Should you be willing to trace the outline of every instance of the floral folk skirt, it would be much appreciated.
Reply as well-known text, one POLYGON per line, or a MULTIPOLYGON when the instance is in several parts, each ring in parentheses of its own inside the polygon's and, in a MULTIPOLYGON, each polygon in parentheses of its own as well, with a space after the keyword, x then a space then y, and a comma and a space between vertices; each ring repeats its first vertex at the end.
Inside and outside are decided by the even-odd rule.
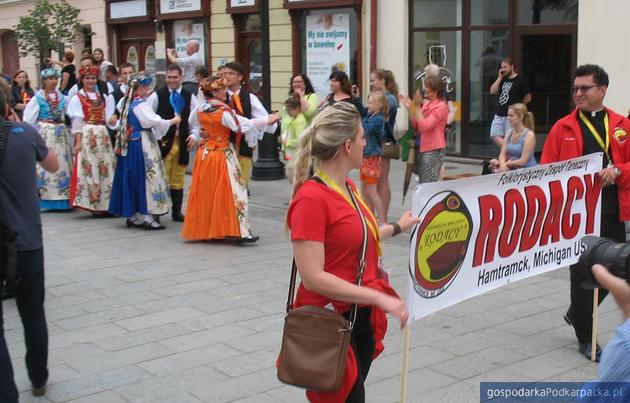
POLYGON ((59 164, 59 168, 57 172, 53 173, 48 172, 37 164, 37 185, 41 208, 58 210, 69 209, 70 188, 72 172, 71 153, 69 142, 70 134, 64 123, 59 124, 38 122, 39 132, 48 148, 52 149, 56 156, 59 164))
POLYGON ((82 130, 82 147, 76 157, 75 175, 76 179, 73 191, 73 206, 96 212, 108 212, 114 174, 114 156, 109 134, 105 125, 99 125, 85 124, 82 130))
POLYGON ((231 145, 227 148, 218 148, 211 150, 202 145, 198 149, 193 169, 192 180, 185 219, 182 231, 183 239, 195 240, 223 239, 227 237, 246 237, 250 235, 248 216, 247 191, 242 178, 239 162, 231 145))

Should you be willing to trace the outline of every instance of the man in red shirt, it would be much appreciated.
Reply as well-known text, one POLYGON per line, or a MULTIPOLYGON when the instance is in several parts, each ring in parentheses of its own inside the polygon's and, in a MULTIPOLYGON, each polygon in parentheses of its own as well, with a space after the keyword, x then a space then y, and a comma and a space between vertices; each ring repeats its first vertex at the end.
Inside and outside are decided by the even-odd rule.
MULTIPOLYGON (((630 132, 630 120, 603 106, 603 102, 609 82, 607 73, 599 66, 586 64, 578 67, 574 74, 573 97, 576 109, 556 123, 552 128, 544 145, 541 163, 552 163, 598 152, 604 152, 603 165, 599 174, 602 185, 601 220, 601 235, 617 242, 625 242, 626 238, 624 221, 630 220, 630 144, 627 137, 630 132)), ((579 344, 579 351, 589 359, 591 356, 592 310, 593 291, 585 289, 579 285, 585 280, 582 275, 571 267, 570 275, 571 285, 571 304, 564 318, 574 328, 579 344)), ((604 289, 599 290, 599 303, 603 300, 608 292, 604 289)), ((596 345, 597 360, 599 362, 600 346, 596 345)))

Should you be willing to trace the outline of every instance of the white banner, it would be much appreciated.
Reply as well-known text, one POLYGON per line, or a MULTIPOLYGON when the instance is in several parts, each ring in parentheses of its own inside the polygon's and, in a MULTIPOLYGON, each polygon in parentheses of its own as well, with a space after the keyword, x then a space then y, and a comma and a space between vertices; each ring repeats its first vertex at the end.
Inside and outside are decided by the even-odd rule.
POLYGON ((306 72, 316 92, 322 99, 330 92, 329 77, 333 71, 345 71, 350 77, 350 14, 326 14, 324 15, 307 15, 306 20, 306 72))
POLYGON ((409 263, 409 281, 407 301, 411 322, 464 300, 484 293, 509 283, 573 264, 577 261, 583 249, 580 239, 587 234, 600 235, 600 203, 601 183, 597 172, 602 168, 602 152, 571 160, 501 173, 457 180, 424 184, 415 188, 412 212, 422 220, 412 233, 409 263))

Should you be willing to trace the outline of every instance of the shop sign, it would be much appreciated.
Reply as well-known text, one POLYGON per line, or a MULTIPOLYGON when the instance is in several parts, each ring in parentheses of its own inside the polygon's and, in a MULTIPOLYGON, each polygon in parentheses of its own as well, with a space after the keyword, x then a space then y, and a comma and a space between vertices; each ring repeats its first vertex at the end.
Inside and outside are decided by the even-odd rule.
POLYGON ((196 40, 200 43, 199 50, 200 59, 205 62, 204 24, 202 23, 195 23, 191 20, 180 20, 173 23, 175 49, 179 57, 187 57, 186 48, 186 44, 191 40, 196 40))
POLYGON ((146 0, 131 0, 133 1, 115 2, 110 4, 110 19, 117 19, 134 17, 147 16, 147 7, 146 0))
POLYGON ((160 0, 160 12, 163 14, 184 12, 197 11, 201 10, 201 0, 160 0))
POLYGON ((311 81, 317 94, 323 98, 330 92, 328 80, 331 73, 335 71, 344 71, 350 78, 350 14, 320 14, 318 15, 310 15, 306 17, 306 73, 311 81))
POLYGON ((230 3, 230 7, 251 7, 256 5, 256 0, 231 0, 230 3))

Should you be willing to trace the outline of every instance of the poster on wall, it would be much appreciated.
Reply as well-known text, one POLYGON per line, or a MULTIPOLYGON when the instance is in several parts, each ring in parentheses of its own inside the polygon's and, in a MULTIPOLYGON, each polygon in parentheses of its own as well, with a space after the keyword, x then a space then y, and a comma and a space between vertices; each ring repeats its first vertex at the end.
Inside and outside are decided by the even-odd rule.
POLYGON ((334 71, 343 71, 350 76, 350 14, 324 14, 322 15, 310 15, 306 17, 306 73, 310 79, 317 94, 323 99, 330 91, 328 80, 330 75, 334 71))
POLYGON ((205 62, 204 24, 202 23, 195 23, 191 20, 182 20, 174 22, 173 26, 175 47, 178 57, 187 57, 186 48, 187 41, 196 40, 200 43, 199 54, 200 58, 205 62))

